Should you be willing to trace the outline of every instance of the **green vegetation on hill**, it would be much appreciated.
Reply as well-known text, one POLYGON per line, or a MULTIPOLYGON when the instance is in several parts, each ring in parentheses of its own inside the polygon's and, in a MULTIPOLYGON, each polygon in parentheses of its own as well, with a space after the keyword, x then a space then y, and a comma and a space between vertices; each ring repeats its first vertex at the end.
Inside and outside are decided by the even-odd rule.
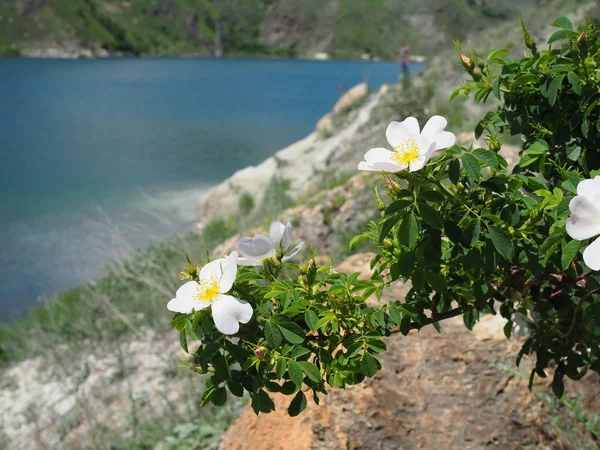
POLYGON ((365 52, 376 58, 395 59, 401 38, 407 40, 416 54, 433 55, 456 39, 460 39, 508 19, 514 19, 524 10, 532 7, 533 0, 516 1, 486 0, 189 0, 148 1, 143 0, 11 0, 0 3, 0 54, 31 54, 51 48, 73 53, 81 49, 89 49, 96 54, 103 49, 111 53, 154 55, 214 55, 220 51, 218 29, 222 31, 222 51, 229 55, 257 55, 310 56, 317 52, 326 52, 335 58, 357 58, 365 52))

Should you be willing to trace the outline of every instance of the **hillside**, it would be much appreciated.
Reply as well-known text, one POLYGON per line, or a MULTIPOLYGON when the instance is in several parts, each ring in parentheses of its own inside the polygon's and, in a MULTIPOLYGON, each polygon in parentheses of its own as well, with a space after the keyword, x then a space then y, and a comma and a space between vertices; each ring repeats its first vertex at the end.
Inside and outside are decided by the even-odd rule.
POLYGON ((0 55, 51 56, 84 56, 118 54, 174 56, 186 55, 213 56, 222 52, 226 55, 274 55, 296 57, 311 57, 318 52, 326 52, 336 59, 357 58, 366 53, 375 58, 394 59, 401 39, 407 40, 416 54, 432 56, 441 48, 447 48, 454 39, 464 39, 473 34, 519 15, 534 6, 534 0, 375 0, 367 2, 360 0, 167 0, 163 1, 127 0, 4 0, 0 5, 0 55))

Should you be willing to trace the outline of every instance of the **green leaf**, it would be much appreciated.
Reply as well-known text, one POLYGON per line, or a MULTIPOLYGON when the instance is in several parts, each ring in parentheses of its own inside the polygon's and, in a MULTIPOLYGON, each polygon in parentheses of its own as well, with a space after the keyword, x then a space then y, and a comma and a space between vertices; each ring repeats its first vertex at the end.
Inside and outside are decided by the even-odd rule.
POLYGON ((488 167, 495 169, 497 169, 498 165, 498 159, 495 153, 491 151, 481 148, 477 148, 473 152, 476 156, 485 162, 488 167))
POLYGON ((291 356, 293 358, 298 358, 311 352, 310 351, 310 350, 306 348, 301 346, 298 346, 292 351, 291 356))
POLYGON ((287 367, 285 358, 280 358, 277 362, 275 371, 276 371, 277 376, 280 380, 284 375, 287 367))
POLYGON ((386 345, 383 341, 376 339, 372 339, 367 341, 367 346, 372 349, 375 353, 382 353, 386 351, 387 349, 386 345))
POLYGON ((214 390, 214 392, 210 399, 212 403, 216 406, 222 406, 226 403, 227 399, 227 392, 225 388, 223 387, 219 387, 214 390))
POLYGON ((319 328, 317 326, 318 318, 315 312, 314 311, 309 309, 305 311, 305 322, 310 329, 311 331, 315 331, 319 328))
POLYGON ((366 233, 353 237, 351 240, 349 244, 349 249, 352 250, 362 243, 365 240, 370 236, 366 233))
POLYGON ((501 229, 497 227, 490 225, 488 228, 488 232, 494 246, 499 253, 507 260, 511 260, 513 256, 514 250, 512 242, 509 236, 501 229))
POLYGON ((180 344, 182 349, 187 353, 189 353, 186 335, 185 329, 184 329, 180 331, 180 344))
POLYGON ((493 87, 493 93, 495 97, 499 100, 501 99, 500 94, 500 85, 501 79, 502 78, 498 77, 494 80, 493 87))
POLYGON ((589 332, 596 336, 600 336, 600 303, 589 303, 584 309, 582 318, 585 329, 589 332))
POLYGON ((469 153, 465 153, 462 157, 463 166, 467 175, 470 179, 474 181, 478 181, 481 173, 481 168, 478 161, 474 156, 469 153))
POLYGON ((399 310, 393 305, 392 304, 389 308, 389 313, 390 317, 395 324, 399 325, 402 319, 402 316, 399 310))
POLYGON ((402 199, 392 202, 385 210, 385 215, 388 216, 398 212, 404 211, 405 209, 413 203, 413 201, 408 199, 402 199))
POLYGON ((244 389, 242 385, 238 382, 236 382, 232 380, 227 380, 227 385, 230 391, 234 396, 239 397, 243 397, 244 393, 244 389))
POLYGON ((278 323, 277 325, 283 336, 289 343, 294 344, 300 344, 304 341, 305 337, 304 332, 301 327, 294 323, 290 322, 285 322, 283 323, 278 323))
POLYGON ((567 74, 568 80, 572 87, 573 92, 574 92, 579 95, 581 95, 582 89, 581 81, 577 75, 573 72, 572 71, 567 74))
POLYGON ((573 26, 570 20, 566 17, 562 16, 555 20, 553 24, 551 25, 565 30, 572 31, 573 31, 573 26))
POLYGON ((369 353, 365 352, 361 360, 361 367, 363 372, 366 376, 370 378, 374 376, 378 369, 377 363, 374 357, 369 353))
POLYGON ((391 230, 397 222, 398 221, 398 217, 394 215, 392 216, 391 216, 383 222, 380 235, 379 238, 379 243, 382 243, 386 237, 387 237, 391 230))
POLYGON ((415 246, 418 240, 419 231, 417 222, 416 218, 414 214, 409 214, 411 215, 406 216, 402 222, 399 231, 399 236, 400 242, 406 246, 411 249, 415 246))
POLYGON ((298 416, 302 412, 303 412, 307 405, 307 401, 305 395, 302 391, 298 391, 298 392, 292 400, 289 406, 288 410, 288 414, 292 417, 298 416))
POLYGON ((548 89, 548 99, 550 106, 554 106, 555 102, 556 102, 559 90, 566 75, 562 74, 555 77, 551 82, 548 89))
POLYGON ((264 327, 265 337, 267 341, 270 348, 274 349, 280 346, 282 341, 282 337, 281 333, 278 328, 277 325, 271 322, 267 322, 264 327))
POLYGON ((559 30, 554 33, 551 36, 548 41, 549 45, 566 38, 567 36, 567 31, 563 30, 559 30))
POLYGON ((467 225, 464 232, 465 242, 466 246, 471 247, 476 244, 479 240, 481 231, 481 222, 479 218, 477 218, 470 221, 467 225))
POLYGON ((307 375, 310 380, 317 383, 321 383, 323 381, 321 377, 319 369, 313 364, 307 361, 299 361, 298 364, 303 372, 307 375))
POLYGON ((452 183, 456 185, 459 182, 460 178, 460 163, 458 159, 455 159, 450 162, 448 171, 449 173, 449 178, 452 183))
POLYGON ((581 246, 581 241, 572 240, 562 246, 561 263, 562 269, 566 271, 576 256, 581 246))
POLYGON ((552 390, 554 394, 557 398, 562 398, 565 389, 563 380, 563 376, 558 374, 555 374, 555 375, 552 382, 552 390))
POLYGON ((440 215, 434 208, 423 202, 419 202, 418 207, 421 217, 426 224, 433 228, 441 228, 442 224, 442 220, 440 215))
POLYGON ((298 362, 293 360, 289 360, 288 365, 288 369, 290 376, 290 378, 299 390, 301 388, 303 381, 303 372, 301 367, 298 362))
POLYGON ((270 397, 267 392, 262 389, 252 397, 252 401, 251 405, 255 413, 258 414, 259 412, 268 413, 275 410, 275 406, 274 403, 270 397))

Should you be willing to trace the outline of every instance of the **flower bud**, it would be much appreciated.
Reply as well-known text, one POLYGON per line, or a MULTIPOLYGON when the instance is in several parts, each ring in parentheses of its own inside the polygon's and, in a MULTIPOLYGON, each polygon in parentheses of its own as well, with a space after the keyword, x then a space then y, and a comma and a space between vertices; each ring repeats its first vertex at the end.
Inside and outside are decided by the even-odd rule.
POLYGON ((375 191, 377 209, 380 211, 384 211, 385 209, 385 205, 381 199, 377 188, 378 187, 374 186, 374 193, 375 191))
POLYGON ((267 350, 263 347, 259 347, 254 350, 254 355, 260 360, 262 360, 264 358, 266 351, 267 350))
POLYGON ((472 70, 472 76, 475 81, 477 81, 481 80, 482 76, 482 72, 480 68, 478 67, 477 67, 472 70))
POLYGON ((467 56, 463 54, 460 54, 460 58, 463 66, 470 72, 474 67, 474 63, 472 59, 467 56))
POLYGON ((587 41, 588 36, 587 35, 585 32, 582 32, 577 39, 578 44, 586 43, 584 42, 587 41))
POLYGON ((581 276, 577 279, 576 284, 577 286, 581 288, 586 288, 587 286, 587 282, 585 278, 585 276, 581 276))

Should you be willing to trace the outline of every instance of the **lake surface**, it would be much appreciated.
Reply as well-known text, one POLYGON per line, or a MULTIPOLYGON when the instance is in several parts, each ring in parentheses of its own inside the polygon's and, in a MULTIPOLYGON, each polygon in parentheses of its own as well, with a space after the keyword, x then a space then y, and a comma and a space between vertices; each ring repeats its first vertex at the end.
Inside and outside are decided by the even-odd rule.
POLYGON ((277 151, 311 132, 317 120, 330 109, 343 91, 366 79, 372 89, 398 80, 398 66, 394 63, 244 59, 125 59, 55 60, 0 59, 0 321, 10 320, 37 301, 98 276, 107 262, 126 257, 132 249, 193 229, 199 204, 205 190, 245 166, 257 164, 277 151))

